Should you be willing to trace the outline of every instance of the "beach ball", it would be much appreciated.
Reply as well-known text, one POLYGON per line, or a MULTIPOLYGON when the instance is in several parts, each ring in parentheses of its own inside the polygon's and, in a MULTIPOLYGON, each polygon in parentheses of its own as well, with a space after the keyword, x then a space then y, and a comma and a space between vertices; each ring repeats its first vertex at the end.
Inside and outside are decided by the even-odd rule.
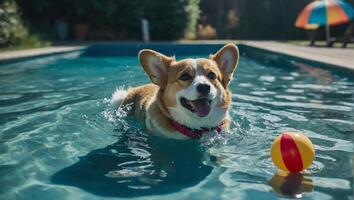
POLYGON ((276 138, 272 144, 271 149, 271 158, 274 164, 280 169, 287 172, 300 172, 308 168, 312 163, 314 159, 315 153, 314 147, 312 143, 309 138, 304 135, 300 133, 288 132, 284 132, 276 138))

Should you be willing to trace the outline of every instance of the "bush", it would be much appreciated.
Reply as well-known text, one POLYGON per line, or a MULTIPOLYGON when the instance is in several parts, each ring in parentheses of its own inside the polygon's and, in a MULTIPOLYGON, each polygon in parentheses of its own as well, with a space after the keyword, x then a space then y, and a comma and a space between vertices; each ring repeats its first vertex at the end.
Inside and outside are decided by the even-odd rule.
POLYGON ((173 39, 177 39, 183 37, 188 25, 188 16, 186 8, 188 4, 188 0, 163 0, 159 1, 141 1, 145 3, 142 17, 149 19, 151 34, 151 38, 154 39, 164 40, 173 39))
POLYGON ((197 34, 197 38, 200 39, 215 39, 216 37, 216 31, 212 26, 208 24, 209 25, 204 25, 200 24, 198 25, 197 34))
POLYGON ((116 39, 140 39, 141 35, 141 19, 145 18, 149 20, 150 28, 150 35, 153 40, 164 40, 177 39, 185 36, 186 33, 195 32, 197 20, 199 16, 199 4, 200 0, 156 0, 152 1, 140 0, 76 0, 72 1, 68 0, 17 0, 24 13, 24 17, 34 26, 43 26, 43 24, 54 24, 55 20, 59 19, 64 20, 72 24, 79 23, 88 23, 91 31, 96 33, 101 31, 102 33, 108 31, 114 34, 116 39))
POLYGON ((108 0, 104 1, 92 0, 85 1, 81 0, 82 2, 78 5, 76 10, 80 10, 81 16, 83 16, 93 29, 114 30, 119 34, 121 38, 130 39, 139 39, 141 36, 141 19, 144 18, 148 19, 150 26, 150 34, 152 39, 157 40, 163 40, 176 39, 184 37, 186 30, 193 31, 193 26, 195 26, 199 15, 199 9, 194 7, 199 3, 199 0, 156 0, 152 1, 138 0, 130 0, 120 1, 108 0), (86 7, 82 5, 86 3, 86 7), (85 7, 85 11, 81 9, 85 7))
POLYGON ((0 1, 0 47, 10 46, 14 46, 20 44, 22 40, 28 36, 28 31, 23 24, 20 17, 19 11, 15 2, 10 0, 5 0, 0 1))

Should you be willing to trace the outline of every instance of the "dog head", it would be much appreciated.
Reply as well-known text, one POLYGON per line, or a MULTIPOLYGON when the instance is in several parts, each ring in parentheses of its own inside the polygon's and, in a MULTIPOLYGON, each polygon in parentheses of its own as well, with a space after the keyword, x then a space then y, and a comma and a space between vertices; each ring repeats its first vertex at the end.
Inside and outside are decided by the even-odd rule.
POLYGON ((204 127, 214 127, 220 124, 225 117, 228 109, 231 103, 231 94, 228 87, 239 59, 239 53, 237 48, 234 44, 230 43, 221 48, 218 52, 212 55, 208 58, 187 59, 176 61, 174 57, 169 57, 152 50, 142 50, 139 54, 140 62, 146 72, 149 76, 152 82, 160 87, 160 95, 158 96, 165 106, 173 119, 186 126, 197 129, 204 127))

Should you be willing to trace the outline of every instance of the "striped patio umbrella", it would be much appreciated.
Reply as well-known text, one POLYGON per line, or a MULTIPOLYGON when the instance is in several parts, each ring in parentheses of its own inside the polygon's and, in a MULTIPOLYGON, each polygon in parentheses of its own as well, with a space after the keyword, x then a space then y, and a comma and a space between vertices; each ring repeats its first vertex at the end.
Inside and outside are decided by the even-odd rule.
POLYGON ((326 25, 326 30, 327 42, 330 38, 329 25, 337 25, 348 22, 353 18, 353 10, 352 6, 341 0, 317 0, 307 5, 303 10, 302 10, 297 19, 294 25, 299 28, 310 29, 316 29, 320 25, 326 25))

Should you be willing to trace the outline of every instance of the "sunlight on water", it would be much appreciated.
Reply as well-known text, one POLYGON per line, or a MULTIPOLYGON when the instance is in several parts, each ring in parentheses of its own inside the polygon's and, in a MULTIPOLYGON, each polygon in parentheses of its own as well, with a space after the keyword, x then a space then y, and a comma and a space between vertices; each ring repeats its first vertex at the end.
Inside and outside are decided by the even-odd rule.
POLYGON ((353 93, 354 83, 353 79, 326 70, 296 67, 296 63, 280 67, 263 65, 246 57, 242 57, 230 88, 233 93, 233 102, 230 111, 233 120, 230 132, 214 133, 205 136, 199 141, 178 141, 154 137, 148 134, 144 127, 122 110, 115 110, 108 101, 113 91, 118 87, 128 88, 150 82, 139 66, 136 57, 87 57, 74 53, 1 66, 0 71, 0 181, 0 199, 95 199, 105 197, 125 198, 129 197, 163 199, 273 199, 280 197, 291 197, 315 199, 352 199, 353 182, 352 167, 353 141, 353 112, 354 104, 353 93), (315 145, 316 153, 315 161, 305 174, 285 177, 277 171, 270 158, 269 151, 273 139, 282 131, 298 131, 308 136, 315 145))

